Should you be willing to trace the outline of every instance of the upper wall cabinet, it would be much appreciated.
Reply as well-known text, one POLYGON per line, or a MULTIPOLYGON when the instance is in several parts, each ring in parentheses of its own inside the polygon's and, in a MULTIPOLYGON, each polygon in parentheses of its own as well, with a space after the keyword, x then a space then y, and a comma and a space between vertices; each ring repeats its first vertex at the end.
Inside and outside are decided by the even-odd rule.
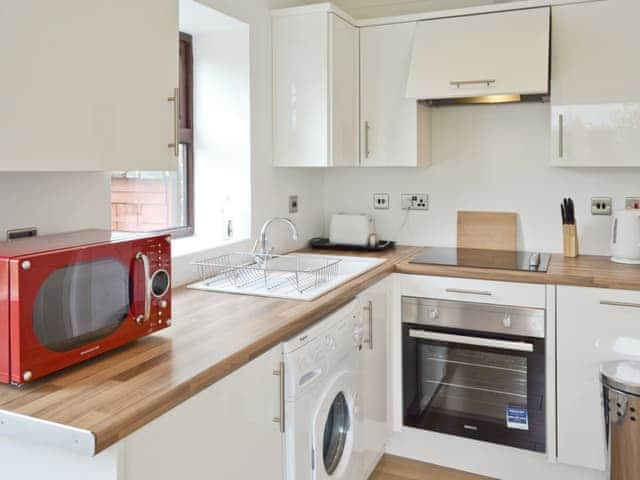
POLYGON ((326 6, 294 8, 277 11, 273 13, 273 54, 274 162, 275 166, 300 167, 352 166, 358 164, 358 78, 359 38, 358 29, 333 11, 328 11, 326 6))
POLYGON ((178 0, 108 0, 62 0, 58 1, 10 0, 0 4, 0 57, 2 64, 0 87, 3 97, 0 113, 0 171, 56 171, 163 170, 176 168, 174 152, 168 145, 174 141, 174 106, 169 100, 178 84, 178 0))
POLYGON ((534 9, 470 16, 466 16, 424 21, 418 23, 406 96, 415 98, 433 100, 492 95, 519 94, 547 94, 549 84, 549 51, 550 13, 549 8, 534 9))
POLYGON ((609 1, 553 7, 552 18, 553 35, 552 39, 551 114, 552 135, 551 148, 551 163, 557 166, 640 166, 640 90, 637 85, 640 74, 640 63, 636 59, 640 50, 640 36, 639 32, 640 4, 637 0, 609 0, 609 1))
POLYGON ((395 24, 362 28, 360 33, 361 49, 361 136, 361 166, 428 166, 431 162, 431 116, 430 107, 406 96, 406 88, 416 23, 395 24))

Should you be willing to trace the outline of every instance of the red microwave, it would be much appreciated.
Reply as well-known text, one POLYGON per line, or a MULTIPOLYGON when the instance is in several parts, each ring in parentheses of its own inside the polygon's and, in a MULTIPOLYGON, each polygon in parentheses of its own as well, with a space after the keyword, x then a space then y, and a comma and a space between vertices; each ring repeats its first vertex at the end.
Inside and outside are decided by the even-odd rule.
POLYGON ((64 234, 36 237, 0 243, 0 383, 22 384, 91 358, 167 327, 171 324, 171 268, 170 237, 166 235, 154 236, 118 233, 99 230, 88 230, 64 234))

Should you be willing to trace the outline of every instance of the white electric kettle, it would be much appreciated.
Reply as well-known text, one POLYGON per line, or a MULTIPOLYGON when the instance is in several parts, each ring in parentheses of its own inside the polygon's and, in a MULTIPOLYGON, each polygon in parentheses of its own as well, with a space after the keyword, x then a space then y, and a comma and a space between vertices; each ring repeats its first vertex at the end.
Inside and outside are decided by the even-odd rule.
POLYGON ((611 236, 612 261, 617 263, 634 264, 640 264, 640 210, 636 209, 627 209, 614 212, 611 236))

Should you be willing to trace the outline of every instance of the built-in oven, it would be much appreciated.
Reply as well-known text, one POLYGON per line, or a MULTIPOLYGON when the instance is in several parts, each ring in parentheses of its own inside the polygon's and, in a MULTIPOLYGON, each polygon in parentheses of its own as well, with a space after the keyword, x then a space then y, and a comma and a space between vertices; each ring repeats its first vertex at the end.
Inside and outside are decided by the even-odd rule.
POLYGON ((403 391, 404 425, 411 427, 464 437, 541 452, 545 451, 546 430, 545 419, 545 309, 540 309, 472 303, 413 297, 402 297, 403 346, 403 391))

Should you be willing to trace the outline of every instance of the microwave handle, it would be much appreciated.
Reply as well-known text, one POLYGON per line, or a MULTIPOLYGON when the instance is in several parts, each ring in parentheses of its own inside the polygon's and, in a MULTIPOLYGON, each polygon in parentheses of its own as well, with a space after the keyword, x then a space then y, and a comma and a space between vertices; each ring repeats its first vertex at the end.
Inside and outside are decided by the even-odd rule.
POLYGON ((430 340, 453 343, 477 346, 506 350, 510 350, 526 352, 533 352, 534 348, 533 344, 526 342, 519 342, 466 336, 427 331, 424 330, 410 329, 409 333, 410 337, 420 339, 430 340))
POLYGON ((145 296, 144 309, 144 314, 136 316, 136 322, 139 324, 149 321, 151 313, 151 296, 152 292, 151 277, 151 271, 150 262, 148 256, 141 252, 136 253, 136 260, 142 263, 144 272, 144 292, 145 296))

